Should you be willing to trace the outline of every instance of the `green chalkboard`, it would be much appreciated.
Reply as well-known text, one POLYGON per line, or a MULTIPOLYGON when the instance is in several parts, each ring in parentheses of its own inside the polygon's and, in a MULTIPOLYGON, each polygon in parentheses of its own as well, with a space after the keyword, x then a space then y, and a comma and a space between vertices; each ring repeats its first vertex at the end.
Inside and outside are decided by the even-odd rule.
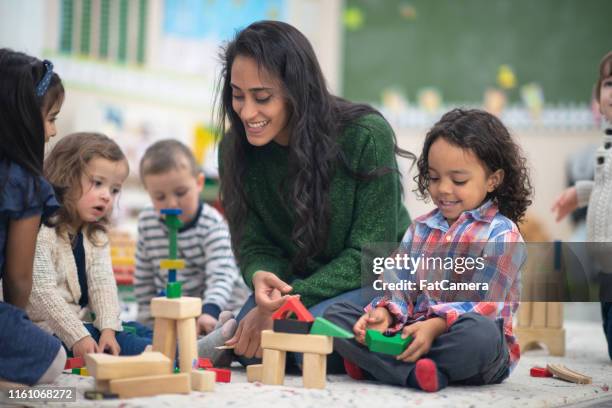
MULTIPOLYGON (((379 102, 384 88, 397 88, 414 102, 420 89, 430 86, 437 88, 442 94, 445 102, 481 102, 486 87, 496 85, 497 73, 501 64, 509 64, 513 69, 519 86, 532 82, 538 83, 543 89, 546 103, 589 102, 592 87, 597 78, 598 64, 603 55, 612 49, 612 0, 346 0, 344 16, 344 41, 343 96, 354 101, 379 102)), ((517 88, 508 92, 512 101, 519 100, 519 92, 517 88)))

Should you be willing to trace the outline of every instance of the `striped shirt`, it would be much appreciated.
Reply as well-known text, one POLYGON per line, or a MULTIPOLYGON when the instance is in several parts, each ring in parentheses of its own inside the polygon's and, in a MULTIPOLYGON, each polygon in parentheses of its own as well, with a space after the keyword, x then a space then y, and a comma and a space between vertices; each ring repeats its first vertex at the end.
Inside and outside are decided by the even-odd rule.
MULTIPOLYGON (((192 222, 186 225, 178 232, 177 245, 178 258, 185 260, 185 269, 177 270, 177 281, 182 282, 182 296, 202 297, 203 301, 202 312, 217 318, 221 310, 238 311, 248 296, 249 290, 244 283, 235 262, 232 251, 228 227, 221 214, 211 206, 201 202, 198 214, 192 222)), ((153 208, 147 208, 140 213, 138 223, 138 238, 136 256, 135 293, 138 303, 138 320, 149 325, 152 321, 149 307, 151 299, 166 288, 168 271, 160 269, 160 260, 169 258, 169 247, 168 230, 163 220, 153 208)))
POLYGON ((366 308, 366 312, 376 307, 386 307, 394 317, 394 324, 388 331, 395 332, 416 321, 437 317, 444 318, 449 328, 462 313, 474 312, 494 320, 503 319, 504 333, 509 350, 511 371, 520 359, 520 350, 512 329, 512 317, 519 305, 520 287, 520 271, 526 259, 526 249, 521 235, 517 227, 511 220, 500 214, 496 205, 492 201, 488 201, 479 208, 464 212, 451 227, 438 209, 416 219, 406 233, 396 255, 407 254, 410 258, 455 260, 469 253, 469 257, 479 257, 481 269, 475 267, 469 272, 457 273, 457 263, 450 271, 424 267, 417 267, 412 271, 393 269, 385 271, 383 281, 397 281, 406 278, 414 283, 414 290, 386 290, 383 296, 377 297, 366 308), (461 281, 465 283, 487 283, 487 289, 459 290, 441 290, 425 285, 421 286, 421 282, 441 281, 447 278, 451 281, 461 281))

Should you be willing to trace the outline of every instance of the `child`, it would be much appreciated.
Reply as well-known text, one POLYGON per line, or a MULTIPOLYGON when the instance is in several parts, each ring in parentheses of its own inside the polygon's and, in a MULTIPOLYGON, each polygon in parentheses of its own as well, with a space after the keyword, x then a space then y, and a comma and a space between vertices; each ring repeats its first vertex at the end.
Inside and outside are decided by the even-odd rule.
POLYGON ((489 290, 471 291, 434 290, 420 285, 423 281, 433 283, 436 270, 429 267, 417 267, 412 278, 418 284, 415 290, 385 291, 384 296, 375 298, 363 311, 352 303, 342 303, 331 306, 324 314, 328 319, 347 328, 353 327, 356 340, 336 339, 335 349, 345 360, 345 366, 350 375, 358 378, 368 375, 380 381, 435 392, 450 383, 478 385, 498 383, 506 378, 519 359, 519 348, 512 333, 512 314, 517 310, 520 278, 519 271, 525 259, 523 241, 516 224, 523 216, 528 205, 531 188, 524 160, 503 124, 495 117, 482 111, 456 109, 445 114, 427 135, 422 153, 418 162, 418 190, 423 197, 431 196, 437 209, 416 219, 405 234, 398 255, 418 259, 443 259, 457 262, 455 267, 443 272, 452 281, 486 284, 489 290), (408 347, 398 357, 370 352, 363 344, 367 328, 392 334, 401 332, 401 338, 414 337, 408 347), (464 249, 483 266, 464 274, 458 269, 458 256, 464 249))
POLYGON ((139 217, 137 251, 136 255, 135 292, 139 305, 139 321, 150 323, 149 305, 152 298, 165 289, 168 272, 160 269, 160 260, 168 258, 169 252, 168 233, 164 222, 160 215, 160 210, 166 208, 178 208, 183 211, 179 218, 184 224, 178 233, 177 246, 179 257, 187 262, 185 269, 178 271, 177 280, 182 282, 183 296, 203 297, 202 315, 197 319, 198 333, 209 334, 218 324, 223 325, 230 318, 226 331, 227 339, 232 336, 235 326, 231 313, 220 314, 222 310, 236 310, 243 305, 248 295, 248 289, 242 280, 233 257, 228 229, 223 217, 212 207, 201 201, 200 196, 204 183, 204 176, 199 169, 192 153, 187 146, 177 140, 160 140, 147 149, 140 163, 140 178, 151 199, 153 206, 142 211, 139 217))
POLYGON ((44 143, 56 135, 55 120, 63 103, 64 88, 50 61, 41 61, 28 55, 3 48, 0 52, 0 282, 3 288, 3 299, 0 303, 0 379, 29 385, 52 382, 62 371, 66 360, 66 354, 59 341, 36 326, 28 319, 24 311, 32 286, 32 269, 36 236, 40 222, 58 208, 51 186, 42 178, 44 143))
POLYGON ((608 344, 608 355, 612 360, 612 263, 610 259, 610 244, 612 240, 612 206, 611 202, 612 188, 612 52, 608 52, 603 58, 600 64, 598 81, 596 87, 596 97, 602 117, 602 123, 604 131, 603 143, 597 150, 595 156, 595 179, 578 181, 575 186, 567 189, 559 196, 553 205, 552 211, 556 213, 556 218, 558 222, 577 208, 582 208, 588 204, 587 215, 587 248, 591 254, 593 260, 602 272, 600 276, 600 297, 604 331, 608 344))
POLYGON ((127 160, 117 144, 106 136, 95 133, 74 133, 60 140, 45 161, 45 176, 54 187, 62 207, 39 232, 34 261, 34 282, 27 310, 32 320, 43 328, 54 333, 76 357, 91 353, 107 351, 115 355, 133 355, 141 353, 151 341, 152 334, 150 330, 132 322, 137 334, 123 333, 117 289, 111 265, 110 248, 106 231, 114 203, 129 172, 127 160))

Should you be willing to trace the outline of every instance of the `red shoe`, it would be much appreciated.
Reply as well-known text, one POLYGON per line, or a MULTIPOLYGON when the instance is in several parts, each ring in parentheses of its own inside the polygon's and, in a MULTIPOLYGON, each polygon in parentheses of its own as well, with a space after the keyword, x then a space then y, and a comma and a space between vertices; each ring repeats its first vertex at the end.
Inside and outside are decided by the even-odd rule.
POLYGON ((346 359, 343 359, 344 365, 344 367, 347 373, 352 379, 359 380, 363 380, 365 377, 363 372, 362 369, 355 364, 346 359))
POLYGON ((416 380, 418 384, 421 389, 427 392, 435 392, 440 389, 440 385, 438 379, 438 372, 435 362, 430 359, 424 358, 416 361, 415 374, 416 380))

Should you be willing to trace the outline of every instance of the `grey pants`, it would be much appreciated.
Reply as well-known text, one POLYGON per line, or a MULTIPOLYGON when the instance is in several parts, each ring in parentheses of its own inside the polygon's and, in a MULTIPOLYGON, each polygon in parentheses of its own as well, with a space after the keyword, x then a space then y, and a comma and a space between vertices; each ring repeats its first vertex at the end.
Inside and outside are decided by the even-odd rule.
MULTIPOLYGON (((494 321, 475 313, 467 313, 460 316, 456 322, 444 333, 435 339, 429 352, 425 357, 434 361, 441 372, 447 376, 449 383, 472 385, 494 384, 502 382, 509 374, 509 354, 503 331, 503 320, 494 321)), ((407 386, 407 380, 416 364, 396 360, 394 356, 372 352, 352 339, 334 338, 334 352, 357 365, 376 379, 384 383, 407 386)), ((363 309, 351 303, 345 302, 331 305, 324 314, 325 318, 351 332, 354 324, 363 313, 363 309)))

